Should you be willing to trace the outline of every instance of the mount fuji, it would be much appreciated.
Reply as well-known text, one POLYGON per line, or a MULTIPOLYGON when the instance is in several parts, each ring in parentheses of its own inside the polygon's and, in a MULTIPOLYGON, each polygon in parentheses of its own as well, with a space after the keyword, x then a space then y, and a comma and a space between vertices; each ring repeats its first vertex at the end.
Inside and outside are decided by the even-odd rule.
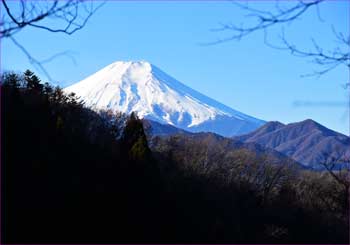
POLYGON ((73 92, 84 101, 86 106, 96 110, 109 110, 122 112, 128 114, 135 111, 140 118, 152 120, 163 124, 167 124, 192 132, 212 132, 228 137, 247 133, 252 131, 263 125, 265 122, 235 110, 216 101, 188 87, 170 76, 154 65, 146 61, 132 62, 119 61, 109 65, 83 80, 64 89, 65 92, 69 93, 73 92))

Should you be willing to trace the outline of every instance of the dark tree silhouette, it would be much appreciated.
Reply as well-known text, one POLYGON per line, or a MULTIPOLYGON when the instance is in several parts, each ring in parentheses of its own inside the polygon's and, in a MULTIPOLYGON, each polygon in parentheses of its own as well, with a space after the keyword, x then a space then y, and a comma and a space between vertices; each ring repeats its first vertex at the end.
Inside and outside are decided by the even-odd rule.
POLYGON ((35 90, 39 92, 43 89, 43 85, 42 85, 40 80, 34 73, 29 70, 26 70, 24 73, 24 78, 27 84, 27 88, 30 90, 35 90))
POLYGON ((73 94, 66 96, 59 87, 54 88, 42 83, 32 72, 26 70, 25 74, 3 73, 1 86, 2 140, 1 170, 2 204, 2 243, 8 244, 39 243, 185 243, 325 243, 348 243, 349 225, 345 210, 341 184, 323 173, 290 168, 287 159, 276 162, 271 158, 231 144, 231 140, 214 134, 183 134, 166 137, 159 137, 147 142, 142 121, 134 114, 125 120, 107 112, 101 114, 84 107, 73 94))
MULTIPOLYGON (((217 44, 234 40, 239 41, 253 33, 261 31, 264 33, 264 43, 271 48, 282 50, 289 51, 292 55, 309 59, 314 63, 319 66, 318 70, 307 75, 309 76, 321 76, 334 69, 339 66, 345 66, 348 71, 348 80, 346 86, 349 90, 348 102, 349 118, 349 135, 350 133, 350 33, 345 34, 336 30, 332 25, 332 32, 338 44, 331 50, 326 50, 319 45, 316 40, 312 39, 312 50, 301 49, 289 41, 284 30, 285 25, 293 22, 298 19, 311 9, 316 9, 319 21, 323 21, 321 17, 319 7, 326 0, 316 0, 306 1, 302 0, 293 2, 292 7, 289 3, 276 1, 274 8, 268 11, 254 8, 249 6, 249 4, 242 4, 237 2, 233 2, 234 4, 247 13, 247 19, 249 24, 243 24, 239 25, 233 24, 222 24, 220 28, 215 29, 215 31, 229 32, 231 33, 227 38, 218 40, 211 44, 217 44), (280 45, 273 44, 268 41, 268 31, 275 27, 281 27, 280 45)), ((349 208, 349 182, 350 176, 348 168, 340 171, 334 169, 336 163, 343 162, 349 163, 349 159, 345 160, 334 159, 334 162, 330 164, 328 163, 323 164, 330 175, 336 181, 344 188, 344 203, 347 211, 349 208)))

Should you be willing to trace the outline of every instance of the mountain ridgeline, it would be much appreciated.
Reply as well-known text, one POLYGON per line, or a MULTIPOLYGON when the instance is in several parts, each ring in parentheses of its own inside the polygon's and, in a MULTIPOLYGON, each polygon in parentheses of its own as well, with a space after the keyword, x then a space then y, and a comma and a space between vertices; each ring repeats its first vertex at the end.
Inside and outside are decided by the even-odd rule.
POLYGON ((278 122, 265 122, 230 108, 188 87, 167 74, 151 63, 145 61, 133 62, 116 61, 87 78, 64 89, 67 94, 74 93, 79 97, 79 101, 84 102, 85 106, 97 111, 102 110, 118 113, 122 112, 128 115, 133 112, 143 119, 146 127, 153 131, 152 135, 171 135, 177 133, 183 134, 187 132, 195 133, 202 132, 214 133, 240 141, 259 151, 264 147, 266 152, 277 152, 291 158, 303 166, 315 169, 325 169, 324 164, 337 164, 331 168, 339 168, 350 161, 350 138, 330 130, 311 120, 285 125, 278 122))
MULTIPOLYGON (((252 132, 247 134, 232 137, 231 140, 232 147, 243 147, 251 150, 258 154, 266 154, 282 161, 286 158, 290 158, 290 160, 301 167, 316 170, 324 170, 328 169, 338 170, 342 168, 349 168, 350 158, 350 138, 346 136, 331 130, 309 119, 301 122, 285 125, 279 122, 269 122, 252 132)), ((150 139, 156 136, 160 136, 164 137, 179 134, 193 135, 193 133, 179 129, 170 125, 161 124, 150 120, 143 120, 144 126, 147 134, 150 139)), ((200 133, 208 136, 214 133, 204 133, 200 133)))
POLYGON ((73 92, 85 102, 85 105, 96 110, 108 110, 122 112, 128 114, 135 111, 139 117, 174 126, 192 132, 203 132, 201 131, 213 132, 225 136, 231 136, 250 132, 255 129, 264 124, 264 121, 260 120, 237 111, 214 100, 188 87, 170 76, 154 65, 146 61, 134 62, 127 62, 119 61, 111 64, 83 80, 64 89, 65 92, 69 93, 73 92))
POLYGON ((293 123, 285 125, 278 122, 270 122, 255 131, 245 135, 233 137, 235 139, 247 143, 257 143, 268 148, 273 149, 286 155, 298 162, 306 166, 309 166, 315 169, 323 169, 325 164, 329 165, 335 163, 339 165, 345 163, 350 163, 350 138, 327 128, 312 120, 308 119, 301 122, 293 123))
POLYGON ((73 94, 66 94, 59 88, 42 83, 38 77, 29 70, 23 74, 7 73, 2 75, 1 91, 2 133, 2 192, 2 243, 194 243, 349 243, 348 185, 343 178, 343 172, 316 172, 302 168, 288 157, 280 158, 274 149, 266 153, 259 144, 242 142, 210 133, 191 133, 172 127, 172 135, 167 134, 169 128, 161 127, 157 129, 160 136, 149 137, 152 128, 134 114, 128 115, 106 111, 97 112, 88 108, 73 94))

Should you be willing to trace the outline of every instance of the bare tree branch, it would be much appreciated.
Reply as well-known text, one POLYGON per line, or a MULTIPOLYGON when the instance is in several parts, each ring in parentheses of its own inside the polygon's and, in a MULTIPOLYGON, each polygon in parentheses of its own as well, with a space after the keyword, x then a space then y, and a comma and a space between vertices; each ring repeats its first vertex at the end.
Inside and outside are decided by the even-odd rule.
POLYGON ((67 51, 56 54, 44 60, 39 60, 33 57, 28 50, 15 39, 14 35, 25 28, 34 28, 43 30, 54 33, 62 33, 67 35, 71 35, 85 27, 85 26, 93 14, 104 5, 104 1, 96 5, 93 1, 75 0, 60 1, 56 0, 52 1, 27 1, 23 0, 17 1, 15 6, 13 1, 10 5, 8 0, 1 0, 5 12, 0 23, 0 40, 4 38, 9 38, 27 57, 29 61, 51 81, 53 81, 43 64, 47 63, 60 56, 66 56, 72 60, 74 64, 76 63, 74 57, 67 51))
POLYGON ((21 9, 20 13, 15 14, 10 8, 6 0, 1 0, 7 15, 1 23, 0 38, 8 37, 12 35, 16 32, 28 26, 45 30, 51 32, 63 33, 70 35, 83 28, 91 17, 105 2, 102 2, 96 6, 91 2, 88 6, 88 2, 82 0, 54 1, 47 1, 49 6, 39 3, 31 4, 29 7, 24 0, 19 1, 20 9, 21 9), (63 26, 59 27, 51 26, 47 24, 39 24, 47 17, 54 19, 59 22, 63 26))
POLYGON ((14 37, 10 36, 9 37, 14 44, 26 55, 30 63, 32 64, 42 72, 44 73, 47 78, 51 81, 53 81, 53 80, 45 68, 42 64, 41 62, 36 59, 26 50, 24 46, 23 46, 18 42, 17 41, 14 37))
POLYGON ((219 39, 213 42, 207 43, 205 45, 214 45, 234 40, 239 41, 243 38, 253 33, 260 31, 264 31, 264 43, 271 48, 289 51, 294 56, 310 58, 312 62, 320 66, 321 70, 310 73, 303 76, 320 76, 332 70, 340 65, 345 65, 350 67, 350 34, 347 38, 342 32, 337 32, 333 26, 332 30, 336 39, 343 48, 337 46, 331 51, 322 49, 314 39, 311 39, 312 46, 312 50, 306 50, 300 49, 288 41, 285 35, 284 28, 284 24, 290 24, 301 17, 305 12, 312 8, 315 8, 319 21, 323 22, 323 20, 320 13, 319 6, 324 0, 320 0, 304 1, 300 0, 290 7, 286 8, 282 8, 280 3, 277 0, 274 8, 271 12, 250 7, 248 4, 243 4, 236 2, 232 3, 249 14, 246 14, 247 20, 252 20, 251 24, 246 25, 242 24, 220 24, 220 27, 212 30, 218 32, 231 32, 231 34, 225 38, 219 39), (281 41, 281 45, 274 45, 269 42, 267 36, 267 30, 280 25, 282 33, 280 37, 281 41))
POLYGON ((232 3, 244 10, 250 13, 245 17, 253 17, 255 20, 255 24, 247 27, 242 24, 238 26, 232 23, 228 24, 221 24, 221 27, 211 30, 216 31, 230 31, 234 34, 225 39, 219 40, 210 44, 215 44, 231 40, 240 40, 244 37, 254 32, 261 30, 267 29, 272 26, 279 25, 294 21, 298 18, 307 10, 311 7, 318 4, 325 0, 317 0, 313 1, 305 2, 300 1, 294 6, 290 8, 284 10, 278 7, 276 13, 268 11, 264 11, 249 7, 248 5, 244 5, 237 2, 232 3))
POLYGON ((22 45, 12 36, 8 37, 14 44, 16 46, 25 54, 31 64, 39 70, 47 77, 49 81, 54 82, 55 82, 45 68, 44 65, 45 64, 50 62, 57 58, 62 56, 67 57, 71 60, 73 64, 77 64, 75 59, 73 55, 74 52, 67 50, 69 51, 60 52, 53 55, 52 56, 42 60, 39 60, 33 57, 27 49, 22 45))
MULTIPOLYGON (((292 55, 308 59, 313 63, 317 65, 318 69, 310 73, 302 75, 302 77, 314 76, 319 77, 331 71, 340 66, 346 66, 349 76, 347 84, 349 84, 350 78, 350 33, 345 34, 337 31, 332 25, 332 31, 335 38, 336 44, 332 50, 325 50, 311 37, 312 49, 299 48, 287 40, 284 30, 285 25, 292 23, 306 13, 309 9, 314 8, 316 12, 319 21, 324 22, 320 12, 319 6, 324 0, 301 0, 293 3, 292 7, 289 3, 284 2, 282 7, 279 1, 276 1, 274 7, 269 11, 252 8, 247 4, 243 4, 236 2, 232 3, 241 9, 246 12, 246 24, 221 24, 220 27, 212 30, 217 32, 232 33, 225 38, 222 38, 204 45, 214 45, 234 40, 239 41, 250 34, 262 31, 264 35, 264 43, 268 46, 275 49, 289 51, 292 55), (267 32, 275 27, 281 27, 280 41, 279 45, 269 43, 267 32)), ((350 88, 349 90, 349 135, 350 133, 350 88)))

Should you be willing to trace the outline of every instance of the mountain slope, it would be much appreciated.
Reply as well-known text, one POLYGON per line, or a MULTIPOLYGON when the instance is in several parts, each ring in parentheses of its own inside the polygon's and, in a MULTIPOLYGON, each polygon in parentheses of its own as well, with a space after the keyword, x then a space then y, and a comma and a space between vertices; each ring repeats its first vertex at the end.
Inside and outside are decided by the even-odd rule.
MULTIPOLYGON (((194 154, 191 144, 195 144, 199 147, 209 147, 212 154, 217 156, 223 153, 230 155, 230 152, 244 150, 242 151, 250 152, 251 156, 259 157, 262 159, 267 160, 269 164, 275 164, 280 165, 280 164, 292 166, 297 169, 310 169, 302 165, 296 161, 282 153, 254 142, 243 142, 234 138, 223 137, 217 134, 208 132, 196 133, 192 133, 167 124, 161 124, 151 120, 143 119, 143 125, 151 150, 157 151, 158 147, 162 148, 165 146, 169 147, 173 140, 179 141, 177 145, 185 149, 189 150, 186 154, 190 159, 194 154)), ((223 158, 218 161, 223 161, 227 160, 223 155, 216 160, 223 158)), ((174 148, 170 147, 171 150, 178 150, 174 148)))
POLYGON ((189 132, 178 128, 168 124, 162 124, 152 120, 144 119, 142 120, 143 125, 146 135, 150 138, 157 136, 167 136, 179 134, 192 134, 189 132))
POLYGON ((311 166, 314 168, 321 168, 321 163, 344 162, 350 160, 350 138, 346 136, 331 130, 312 120, 308 119, 303 121, 285 125, 278 122, 269 122, 255 131, 245 135, 234 137, 236 139, 246 143, 253 142, 280 152, 307 166, 311 166))
POLYGON ((284 166, 285 169, 296 170, 309 169, 283 154, 273 149, 267 148, 259 144, 251 142, 246 143, 230 138, 223 137, 214 133, 180 133, 176 134, 160 135, 152 137, 148 136, 149 140, 149 145, 152 151, 157 152, 162 152, 167 155, 171 154, 175 154, 180 157, 182 156, 186 159, 190 159, 191 164, 195 162, 197 157, 201 159, 198 164, 204 164, 206 168, 211 168, 212 165, 217 165, 226 173, 230 173, 232 170, 232 164, 236 164, 240 162, 247 167, 253 161, 257 160, 257 162, 261 167, 264 165, 284 166), (241 153, 242 151, 248 154, 250 160, 246 159, 242 156, 237 159, 232 158, 233 155, 241 153), (197 148, 200 152, 195 152, 197 148), (226 163, 230 166, 225 166, 226 163))
POLYGON ((73 92, 85 101, 85 105, 96 110, 105 110, 120 111, 128 114, 133 111, 137 112, 139 117, 150 119, 165 124, 169 124, 179 128, 194 132, 199 132, 203 131, 214 132, 226 136, 231 136, 250 132, 255 129, 264 124, 264 121, 255 118, 244 114, 222 104, 186 86, 168 75, 155 66, 145 61, 137 62, 126 62, 118 61, 106 67, 85 79, 64 89, 68 93, 73 92))

